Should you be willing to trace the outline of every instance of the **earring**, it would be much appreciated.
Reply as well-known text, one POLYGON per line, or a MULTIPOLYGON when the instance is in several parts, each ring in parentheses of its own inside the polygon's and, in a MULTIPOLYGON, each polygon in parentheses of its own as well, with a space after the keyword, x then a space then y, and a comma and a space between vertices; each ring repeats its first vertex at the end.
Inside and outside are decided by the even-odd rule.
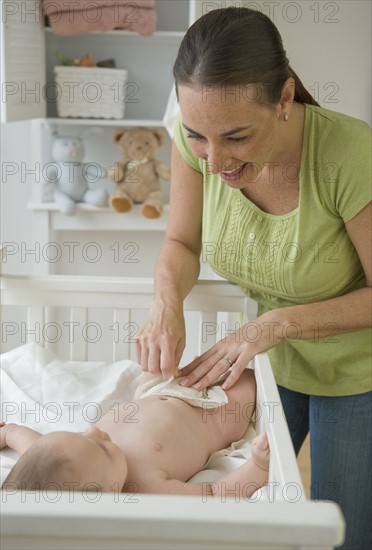
POLYGON ((288 114, 286 111, 284 114, 284 121, 287 122, 288 120, 288 114))

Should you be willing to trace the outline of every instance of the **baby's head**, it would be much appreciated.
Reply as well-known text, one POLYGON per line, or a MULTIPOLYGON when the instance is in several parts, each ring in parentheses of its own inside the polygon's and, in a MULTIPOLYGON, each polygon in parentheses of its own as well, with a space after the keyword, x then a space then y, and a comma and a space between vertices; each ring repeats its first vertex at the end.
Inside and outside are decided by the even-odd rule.
POLYGON ((34 490, 85 491, 120 492, 124 485, 127 474, 127 466, 125 456, 117 445, 113 443, 107 434, 95 427, 91 427, 83 433, 61 432, 54 432, 41 436, 20 458, 7 477, 2 486, 2 490, 34 490))

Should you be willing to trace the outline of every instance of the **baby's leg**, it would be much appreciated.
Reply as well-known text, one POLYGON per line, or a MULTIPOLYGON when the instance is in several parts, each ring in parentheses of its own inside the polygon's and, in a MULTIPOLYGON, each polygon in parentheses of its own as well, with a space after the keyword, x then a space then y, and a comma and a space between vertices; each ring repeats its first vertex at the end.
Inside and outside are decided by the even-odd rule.
POLYGON ((268 481, 269 461, 269 454, 270 454, 268 441, 266 433, 262 433, 253 440, 252 445, 252 457, 240 467, 219 479, 213 483, 208 484, 210 487, 210 496, 225 498, 233 497, 237 499, 242 498, 250 498, 257 490, 265 485, 268 481))

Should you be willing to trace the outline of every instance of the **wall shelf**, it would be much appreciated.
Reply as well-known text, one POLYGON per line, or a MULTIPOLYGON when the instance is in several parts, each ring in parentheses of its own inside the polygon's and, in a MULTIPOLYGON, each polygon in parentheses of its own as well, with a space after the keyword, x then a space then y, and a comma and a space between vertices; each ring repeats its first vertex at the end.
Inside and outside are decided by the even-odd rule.
POLYGON ((85 204, 78 204, 75 215, 69 216, 60 213, 55 203, 43 203, 29 202, 28 209, 33 211, 38 218, 42 217, 47 218, 47 224, 52 231, 137 231, 144 232, 165 231, 167 225, 169 209, 169 205, 164 205, 164 210, 162 216, 156 219, 149 219, 144 217, 141 213, 141 205, 135 205, 131 212, 125 213, 118 213, 107 207, 100 208, 85 204))
POLYGON ((49 117, 51 118, 39 119, 42 123, 47 125, 74 126, 105 126, 110 127, 123 126, 128 127, 143 126, 155 128, 162 128, 164 125, 162 120, 146 119, 103 119, 99 118, 95 119, 87 118, 69 118, 49 117))
MULTIPOLYGON (((159 38, 182 39, 184 35, 184 31, 156 31, 152 34, 148 36, 143 36, 138 33, 133 31, 129 31, 118 29, 102 31, 91 31, 87 33, 79 35, 80 36, 92 35, 101 36, 114 36, 119 38, 122 37, 139 37, 147 39, 150 38, 159 38)), ((45 27, 45 31, 48 33, 53 33, 52 27, 45 27)), ((69 38, 77 35, 56 35, 62 38, 69 38)))

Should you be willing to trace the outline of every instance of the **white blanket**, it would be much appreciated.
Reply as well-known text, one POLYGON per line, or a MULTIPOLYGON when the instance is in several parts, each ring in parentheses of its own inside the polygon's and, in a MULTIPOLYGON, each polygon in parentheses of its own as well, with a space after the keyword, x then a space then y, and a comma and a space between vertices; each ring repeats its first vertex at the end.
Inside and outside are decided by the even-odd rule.
MULTIPOLYGON (((124 360, 111 364, 99 362, 85 362, 63 361, 53 353, 44 349, 36 344, 28 344, 1 355, 0 380, 1 384, 0 397, 1 402, 0 421, 8 423, 13 422, 23 424, 42 433, 59 430, 82 431, 95 422, 115 404, 132 399, 141 374, 140 366, 133 361, 124 360)), ((245 438, 226 449, 214 454, 205 469, 194 476, 191 481, 197 482, 212 481, 241 465, 250 455, 251 442, 256 432, 251 425, 247 431, 245 438)), ((0 483, 2 484, 17 459, 18 454, 8 448, 0 451, 0 483)))

